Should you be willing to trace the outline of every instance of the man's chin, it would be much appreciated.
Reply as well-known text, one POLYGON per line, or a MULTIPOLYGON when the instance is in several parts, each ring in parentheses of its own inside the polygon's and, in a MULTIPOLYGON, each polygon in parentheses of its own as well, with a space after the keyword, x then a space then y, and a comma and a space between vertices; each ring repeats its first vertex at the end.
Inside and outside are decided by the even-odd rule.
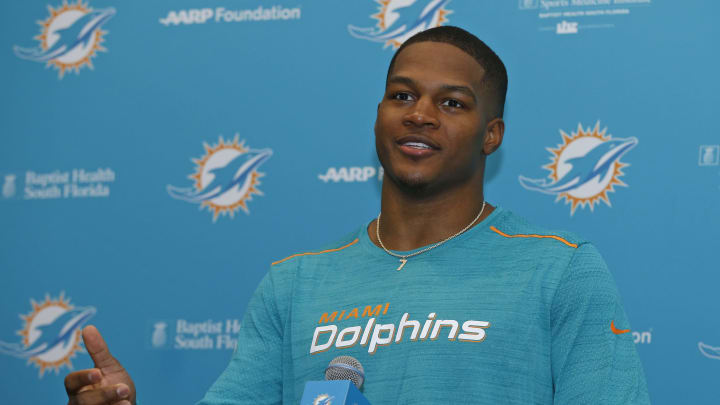
POLYGON ((391 179, 398 187, 407 191, 418 192, 422 192, 428 190, 432 184, 431 178, 422 173, 413 172, 415 173, 400 173, 389 176, 391 179))

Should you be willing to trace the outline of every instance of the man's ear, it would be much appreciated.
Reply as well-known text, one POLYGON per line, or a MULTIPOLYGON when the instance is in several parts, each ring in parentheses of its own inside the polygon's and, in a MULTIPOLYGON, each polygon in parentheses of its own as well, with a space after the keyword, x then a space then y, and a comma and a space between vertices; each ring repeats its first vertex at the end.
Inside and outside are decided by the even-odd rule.
POLYGON ((486 128, 483 147, 483 154, 489 155, 499 148, 502 142, 504 134, 505 128, 504 122, 502 118, 496 118, 489 122, 486 128))

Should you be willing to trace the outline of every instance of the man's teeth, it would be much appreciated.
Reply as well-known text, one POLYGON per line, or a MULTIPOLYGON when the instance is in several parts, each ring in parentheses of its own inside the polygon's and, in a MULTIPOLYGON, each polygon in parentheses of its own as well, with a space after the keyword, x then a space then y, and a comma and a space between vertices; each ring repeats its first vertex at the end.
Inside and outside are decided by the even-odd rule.
POLYGON ((430 149, 430 146, 426 144, 417 142, 407 142, 403 144, 406 146, 408 146, 413 148, 422 149, 430 149))

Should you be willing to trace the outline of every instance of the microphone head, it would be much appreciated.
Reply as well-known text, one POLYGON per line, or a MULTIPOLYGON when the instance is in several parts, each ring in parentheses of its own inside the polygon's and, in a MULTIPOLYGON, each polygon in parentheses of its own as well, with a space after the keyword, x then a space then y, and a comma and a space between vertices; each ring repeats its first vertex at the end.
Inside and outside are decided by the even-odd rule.
POLYGON ((363 366, 361 364, 358 360, 350 356, 339 356, 331 361, 325 371, 325 376, 326 380, 350 380, 359 390, 362 386, 365 378, 363 366))

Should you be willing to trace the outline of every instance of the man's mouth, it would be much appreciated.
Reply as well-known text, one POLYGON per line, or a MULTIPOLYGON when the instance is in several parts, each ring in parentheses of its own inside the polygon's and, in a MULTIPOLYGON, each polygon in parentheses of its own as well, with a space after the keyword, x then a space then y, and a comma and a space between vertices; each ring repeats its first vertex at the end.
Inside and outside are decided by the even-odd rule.
POLYGON ((422 149, 430 149, 439 150, 440 148, 438 144, 434 140, 427 136, 421 135, 406 135, 396 140, 396 143, 401 146, 405 146, 409 148, 422 149))
POLYGON ((420 135, 409 135, 401 138, 396 141, 399 148, 403 153, 413 158, 431 156, 441 149, 438 144, 428 137, 420 135))
POLYGON ((406 142, 401 144, 404 146, 405 146, 416 149, 432 149, 430 146, 424 143, 418 142, 406 142))

